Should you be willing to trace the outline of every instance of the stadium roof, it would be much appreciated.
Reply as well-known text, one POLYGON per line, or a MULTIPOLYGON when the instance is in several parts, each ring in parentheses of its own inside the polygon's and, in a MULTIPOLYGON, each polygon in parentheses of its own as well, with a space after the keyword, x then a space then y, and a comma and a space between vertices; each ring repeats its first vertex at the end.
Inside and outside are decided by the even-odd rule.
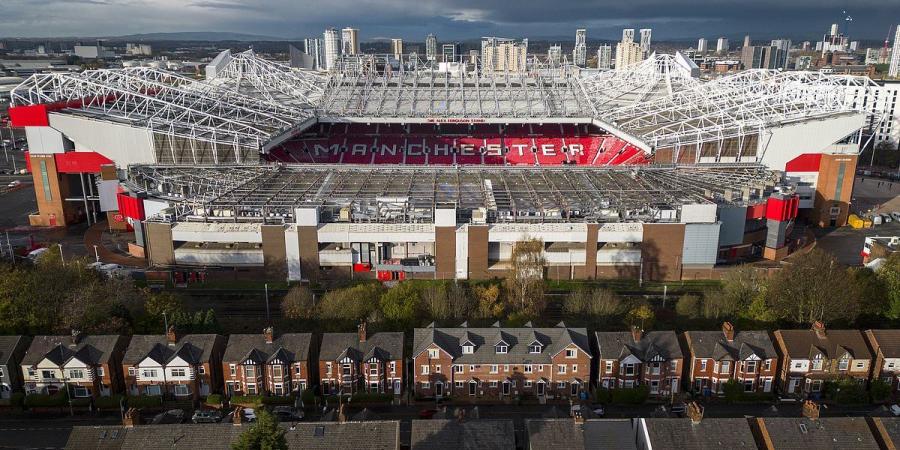
POLYGON ((614 168, 554 167, 529 168, 509 167, 500 170, 478 167, 433 167, 321 165, 290 165, 286 166, 198 167, 134 166, 129 171, 128 185, 132 190, 175 201, 174 219, 201 220, 292 222, 295 207, 318 206, 336 211, 349 207, 355 222, 430 222, 433 218, 433 209, 440 205, 453 205, 463 217, 482 207, 493 222, 558 222, 644 220, 674 219, 660 214, 665 210, 673 210, 684 204, 723 202, 751 202, 759 199, 777 182, 773 175, 757 166, 707 167, 618 166, 614 168))
POLYGON ((389 58, 363 54, 356 63, 328 73, 298 69, 261 58, 252 51, 235 54, 225 50, 206 67, 207 80, 194 80, 158 69, 133 68, 33 75, 11 92, 14 106, 58 102, 66 107, 65 112, 121 122, 167 135, 216 143, 268 149, 316 121, 426 121, 438 119, 504 122, 591 121, 648 152, 656 148, 691 145, 757 134, 770 127, 805 120, 826 118, 865 111, 855 100, 849 91, 877 87, 867 77, 801 72, 751 70, 705 82, 696 79, 697 67, 683 56, 654 54, 640 64, 619 70, 587 73, 567 64, 551 66, 530 58, 525 71, 485 72, 465 69, 465 65, 441 68, 393 61, 389 58))

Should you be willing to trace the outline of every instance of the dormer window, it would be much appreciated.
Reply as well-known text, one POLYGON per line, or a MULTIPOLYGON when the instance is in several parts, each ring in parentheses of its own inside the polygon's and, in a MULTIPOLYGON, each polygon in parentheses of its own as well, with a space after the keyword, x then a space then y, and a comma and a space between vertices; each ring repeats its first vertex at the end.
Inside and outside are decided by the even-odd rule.
POLYGON ((508 353, 508 346, 504 344, 499 344, 495 346, 495 350, 497 354, 504 354, 508 353))
POLYGON ((845 371, 849 369, 849 360, 850 359, 845 356, 839 360, 838 368, 842 371, 845 371))
POLYGON ((570 348, 565 350, 565 357, 568 358, 576 358, 577 356, 577 350, 572 348, 570 348))
POLYGON ((439 356, 439 351, 436 349, 428 349, 428 355, 429 359, 437 359, 439 356))
POLYGON ((537 354, 542 352, 542 345, 537 343, 534 343, 529 346, 529 353, 533 353, 537 354))
POLYGON ((473 354, 474 352, 474 346, 470 344, 467 344, 462 346, 462 353, 465 354, 473 354))

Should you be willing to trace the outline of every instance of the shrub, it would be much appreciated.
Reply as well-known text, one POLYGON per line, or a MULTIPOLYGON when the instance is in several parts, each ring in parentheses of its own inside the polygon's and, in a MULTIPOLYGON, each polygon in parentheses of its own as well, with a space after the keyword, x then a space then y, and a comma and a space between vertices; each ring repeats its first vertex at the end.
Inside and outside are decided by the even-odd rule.
POLYGON ((244 406, 257 407, 262 404, 262 397, 255 395, 236 395, 231 397, 230 402, 233 405, 240 405, 244 406))
POLYGON ((604 388, 598 388, 594 393, 595 402, 603 404, 609 404, 612 399, 612 393, 610 389, 604 388))
POLYGON ((45 394, 33 394, 26 396, 24 402, 25 406, 30 408, 37 407, 54 407, 67 405, 67 400, 65 392, 59 392, 56 394, 51 395, 45 394))
POLYGON ((261 398, 261 403, 265 405, 293 405, 296 399, 292 396, 267 396, 261 398))
POLYGON ((140 395, 138 396, 127 396, 126 399, 127 406, 131 408, 151 408, 158 407, 162 405, 162 398, 159 396, 154 396, 140 395))
POLYGON ((838 404, 845 405, 861 404, 866 403, 868 399, 868 395, 863 385, 859 383, 855 380, 850 378, 842 378, 826 382, 824 388, 825 398, 838 404))
POLYGON ((889 399, 891 392, 891 384, 887 383, 882 380, 873 380, 870 385, 870 395, 873 402, 878 402, 878 403, 887 401, 889 399))
POLYGON ((10 397, 10 405, 14 407, 18 407, 20 408, 24 406, 25 402, 25 394, 21 392, 13 392, 10 397))
POLYGON ((641 385, 633 388, 623 388, 611 390, 611 401, 613 404, 634 405, 643 404, 649 398, 649 386, 645 385, 641 385))
POLYGON ((118 395, 110 395, 112 396, 99 397, 95 400, 94 404, 96 408, 101 409, 119 409, 121 405, 121 401, 124 396, 118 395))
POLYGON ((390 403, 393 399, 393 395, 389 393, 375 393, 361 392, 351 396, 351 404, 358 403, 390 403))
POLYGON ((309 407, 315 404, 315 392, 311 389, 304 389, 301 394, 301 399, 306 407, 309 407))
POLYGON ((211 394, 207 396, 206 400, 206 404, 211 405, 220 405, 223 403, 223 399, 222 395, 218 394, 211 394))

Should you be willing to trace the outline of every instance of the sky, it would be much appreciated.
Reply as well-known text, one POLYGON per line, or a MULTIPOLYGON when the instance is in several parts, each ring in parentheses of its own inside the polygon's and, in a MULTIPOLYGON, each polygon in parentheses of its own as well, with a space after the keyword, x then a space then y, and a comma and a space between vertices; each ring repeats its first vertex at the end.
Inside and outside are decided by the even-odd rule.
POLYGON ((488 35, 511 37, 573 37, 575 28, 587 28, 589 39, 617 39, 623 28, 652 28, 655 41, 751 35, 764 39, 778 37, 813 40, 822 35, 833 22, 841 22, 842 29, 849 24, 849 35, 855 39, 884 39, 890 28, 900 22, 900 0, 517 0, 0 0, 0 37, 72 37, 113 36, 144 33, 193 31, 228 31, 293 39, 320 35, 325 28, 359 27, 362 40, 397 37, 419 42, 431 31, 441 40, 466 40, 488 35))

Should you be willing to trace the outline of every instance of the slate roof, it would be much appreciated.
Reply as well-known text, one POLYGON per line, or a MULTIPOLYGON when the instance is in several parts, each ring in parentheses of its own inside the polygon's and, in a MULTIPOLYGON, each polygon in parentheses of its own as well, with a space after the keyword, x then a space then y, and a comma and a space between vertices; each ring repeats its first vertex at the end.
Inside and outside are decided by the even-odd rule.
POLYGON ((276 336, 272 343, 266 343, 265 335, 261 334, 233 334, 229 336, 223 359, 227 363, 236 363, 244 361, 253 351, 254 357, 263 362, 267 362, 278 354, 280 359, 292 362, 309 360, 310 345, 312 337, 311 333, 289 333, 276 336))
POLYGON ((323 361, 337 361, 345 356, 349 356, 357 361, 365 361, 376 355, 383 360, 402 360, 404 332, 379 332, 367 337, 366 342, 359 342, 358 333, 323 333, 320 350, 319 359, 323 361))
POLYGON ((125 428, 121 426, 77 426, 73 427, 65 448, 72 450, 134 450, 195 449, 229 450, 231 446, 248 427, 244 426, 235 426, 229 422, 221 424, 188 424, 144 425, 131 428, 125 428))
POLYGON ((456 328, 416 328, 413 341, 413 357, 424 351, 434 343, 453 356, 454 362, 465 363, 492 363, 499 364, 522 363, 551 363, 551 357, 573 343, 590 357, 589 341, 586 329, 561 327, 545 328, 499 328, 495 327, 479 328, 458 327, 456 328), (505 354, 497 354, 494 347, 501 340, 510 346, 505 354), (475 345, 474 353, 470 354, 462 354, 462 346, 468 341, 475 345), (529 353, 530 343, 538 341, 543 347, 541 353, 529 353))
POLYGON ((679 359, 683 356, 675 331, 657 331, 643 332, 640 341, 635 342, 630 331, 624 332, 595 332, 598 348, 598 358, 603 359, 614 359, 621 360, 632 354, 642 361, 650 361, 654 356, 659 355, 665 360, 679 359))
POLYGON ((10 360, 16 349, 27 337, 21 336, 0 336, 0 365, 8 365, 15 362, 10 360))
POLYGON ((461 422, 454 420, 413 420, 411 432, 411 450, 498 450, 515 449, 515 432, 512 420, 469 420, 461 422))
POLYGON ((656 419, 642 419, 646 425, 648 437, 652 446, 655 450, 690 450, 713 449, 719 450, 730 449, 757 449, 756 443, 747 419, 739 418, 725 418, 705 419, 696 425, 688 418, 673 419, 658 418, 656 419))
POLYGON ((849 351, 854 359, 871 359, 873 355, 865 341, 862 332, 857 330, 826 330, 825 336, 821 338, 812 330, 776 330, 776 336, 780 335, 785 346, 786 355, 795 359, 811 359, 817 352, 821 352, 826 359, 835 359, 843 355, 845 351, 849 351))
POLYGON ((745 360, 753 353, 763 360, 776 357, 775 348, 771 339, 766 331, 735 331, 732 342, 727 341, 722 331, 687 331, 689 345, 694 358, 712 358, 718 360, 726 359, 737 360, 745 360))
POLYGON ((876 417, 872 419, 876 422, 880 422, 884 430, 884 437, 894 445, 894 449, 900 446, 900 417, 876 417))
POLYGON ((136 335, 132 337, 123 359, 123 365, 136 365, 147 357, 151 357, 155 361, 161 364, 166 364, 177 356, 192 364, 199 364, 209 362, 212 351, 218 339, 225 339, 215 334, 189 334, 179 338, 175 345, 169 345, 166 335, 136 335))
POLYGON ((35 336, 22 360, 21 365, 36 365, 46 357, 58 364, 63 364, 73 356, 76 356, 87 364, 96 365, 108 363, 118 343, 126 338, 118 335, 87 335, 79 338, 76 345, 71 345, 72 336, 35 336))
POLYGON ((611 419, 587 420, 582 424, 577 424, 569 417, 564 419, 535 419, 526 421, 526 426, 530 448, 536 450, 605 449, 636 450, 635 434, 630 419, 611 419))
POLYGON ((350 422, 340 423, 334 422, 300 423, 295 424, 295 429, 287 431, 286 438, 289 448, 293 449, 316 450, 351 449, 358 450, 384 450, 400 448, 399 435, 400 430, 399 421, 370 421, 368 422, 350 422))
POLYGON ((873 329, 866 332, 874 339, 873 346, 880 349, 885 358, 900 358, 900 330, 888 329, 873 329))
POLYGON ((878 449, 879 447, 864 417, 828 417, 815 420, 804 418, 764 418, 764 424, 775 448, 788 450, 833 449, 837 450, 878 449), (800 428, 801 423, 805 427, 805 432, 800 428))

